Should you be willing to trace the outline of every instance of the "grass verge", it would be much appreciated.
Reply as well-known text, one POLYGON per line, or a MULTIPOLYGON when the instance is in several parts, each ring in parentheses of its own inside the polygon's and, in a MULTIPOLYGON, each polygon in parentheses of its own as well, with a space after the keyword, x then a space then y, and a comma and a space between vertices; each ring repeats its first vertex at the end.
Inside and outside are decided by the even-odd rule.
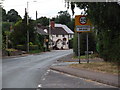
POLYGON ((41 53, 40 52, 42 51, 38 50, 31 50, 30 52, 29 50, 29 54, 41 53))
MULTIPOLYGON (((89 58, 95 58, 96 57, 95 54, 91 54, 90 53, 89 58)), ((82 59, 86 59, 88 57, 85 55, 81 55, 80 58, 82 59)), ((73 56, 74 59, 78 59, 80 57, 78 56, 73 56)))
POLYGON ((114 63, 110 62, 95 62, 91 63, 87 63, 77 64, 72 64, 69 66, 75 68, 79 69, 83 68, 86 69, 100 72, 109 73, 114 74, 118 74, 118 71, 120 74, 120 70, 118 69, 118 65, 114 63))

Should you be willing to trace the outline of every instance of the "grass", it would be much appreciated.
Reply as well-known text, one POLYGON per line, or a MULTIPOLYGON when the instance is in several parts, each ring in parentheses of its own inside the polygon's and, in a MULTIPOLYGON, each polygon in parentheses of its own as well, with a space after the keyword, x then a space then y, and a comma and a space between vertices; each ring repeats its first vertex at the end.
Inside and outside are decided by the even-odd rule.
POLYGON ((40 53, 42 51, 38 50, 30 50, 29 53, 30 54, 40 53))
MULTIPOLYGON (((81 57, 80 55, 80 59, 86 59, 88 57, 86 55, 82 55, 81 57)), ((94 58, 94 55, 89 55, 89 58, 94 58)), ((77 59, 79 58, 79 56, 75 56, 72 58, 77 59)))
POLYGON ((12 49, 7 49, 5 50, 9 52, 18 51, 15 49, 10 48, 12 49))
POLYGON ((101 72, 114 74, 118 74, 119 71, 120 73, 120 70, 118 70, 118 65, 114 63, 108 62, 92 62, 94 63, 89 63, 75 64, 71 64, 70 67, 81 69, 82 68, 95 71, 101 72))

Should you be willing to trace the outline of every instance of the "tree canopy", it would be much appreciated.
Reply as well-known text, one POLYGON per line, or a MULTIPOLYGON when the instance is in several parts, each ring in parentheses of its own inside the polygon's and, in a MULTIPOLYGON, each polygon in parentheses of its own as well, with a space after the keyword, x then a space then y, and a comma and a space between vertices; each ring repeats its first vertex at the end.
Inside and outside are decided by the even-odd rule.
POLYGON ((49 18, 45 17, 41 17, 39 18, 38 18, 36 22, 39 23, 44 26, 48 26, 49 24, 49 18))
MULTIPOLYGON (((119 61, 119 58, 120 52, 118 48, 120 48, 120 43, 119 45, 120 37, 120 31, 119 33, 120 25, 120 21, 119 23, 120 19, 120 5, 115 2, 79 2, 75 3, 72 3, 71 6, 72 7, 76 4, 80 9, 84 9, 85 12, 87 16, 88 16, 92 23, 95 28, 95 32, 97 33, 97 48, 99 49, 97 49, 100 56, 101 57, 105 59, 103 60, 110 61, 117 61, 115 60, 119 61)), ((74 11, 74 8, 71 9, 74 11)))
POLYGON ((7 15, 6 19, 7 17, 7 21, 12 22, 16 22, 20 20, 21 18, 20 14, 19 16, 18 13, 16 10, 12 9, 9 11, 8 11, 7 15))

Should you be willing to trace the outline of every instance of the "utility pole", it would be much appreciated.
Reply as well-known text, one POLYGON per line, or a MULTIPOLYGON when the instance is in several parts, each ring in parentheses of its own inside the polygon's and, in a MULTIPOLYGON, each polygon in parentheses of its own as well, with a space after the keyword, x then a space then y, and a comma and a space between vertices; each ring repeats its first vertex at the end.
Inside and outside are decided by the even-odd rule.
MULTIPOLYGON (((29 2, 27 0, 27 52, 29 52, 29 28, 28 30, 29 21, 28 10, 29 6, 28 8, 29 5, 29 2)), ((34 1, 32 2, 36 2, 38 1, 34 1)))
POLYGON ((49 46, 48 45, 50 52, 51 50, 51 41, 50 37, 51 31, 50 19, 49 20, 49 38, 48 42, 49 40, 48 44, 49 46))
POLYGON ((27 52, 29 52, 29 32, 28 27, 29 23, 28 12, 28 3, 30 2, 27 2, 27 52))

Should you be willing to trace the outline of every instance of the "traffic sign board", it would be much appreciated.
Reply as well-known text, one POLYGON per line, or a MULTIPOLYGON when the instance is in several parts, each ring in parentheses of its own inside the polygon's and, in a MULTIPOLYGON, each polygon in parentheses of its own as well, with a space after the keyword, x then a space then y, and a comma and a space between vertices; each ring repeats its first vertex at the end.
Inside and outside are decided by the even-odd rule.
POLYGON ((89 19, 84 15, 78 15, 76 16, 75 17, 75 31, 78 32, 90 32, 90 28, 91 24, 89 19))
POLYGON ((90 31, 90 25, 79 25, 77 26, 76 27, 76 31, 79 32, 86 32, 90 31))
POLYGON ((82 24, 83 25, 87 23, 87 19, 86 16, 81 16, 80 19, 80 24, 82 24))

